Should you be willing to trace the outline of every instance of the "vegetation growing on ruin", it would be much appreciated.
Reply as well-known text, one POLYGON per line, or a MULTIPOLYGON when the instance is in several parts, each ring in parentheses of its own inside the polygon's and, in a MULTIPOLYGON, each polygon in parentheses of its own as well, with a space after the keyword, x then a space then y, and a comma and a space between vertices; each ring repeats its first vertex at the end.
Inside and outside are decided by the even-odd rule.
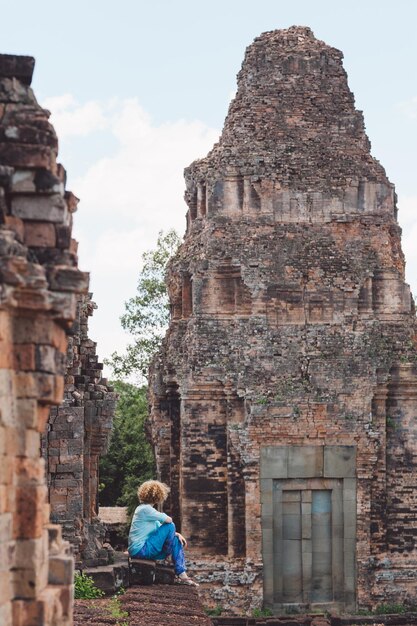
POLYGON ((223 611, 223 607, 220 605, 215 606, 217 607, 206 607, 204 610, 207 616, 213 617, 217 617, 222 615, 223 611))
POLYGON ((112 597, 107 606, 108 610, 110 614, 113 618, 117 619, 117 626, 128 626, 128 622, 126 618, 130 617, 128 612, 122 609, 120 598, 116 595, 112 597), (124 621, 118 621, 122 619, 124 621))
POLYGON ((267 608, 259 609, 261 608, 254 608, 252 612, 252 616, 255 618, 269 617, 273 615, 273 613, 271 609, 267 608))
POLYGON ((401 614, 409 612, 412 612, 416 610, 415 606, 406 605, 403 603, 384 603, 379 605, 378 605, 375 611, 376 615, 401 614))
POLYGON ((74 595, 75 599, 94 599, 102 597, 104 594, 104 592, 96 587, 92 578, 82 572, 76 572, 74 576, 74 595))

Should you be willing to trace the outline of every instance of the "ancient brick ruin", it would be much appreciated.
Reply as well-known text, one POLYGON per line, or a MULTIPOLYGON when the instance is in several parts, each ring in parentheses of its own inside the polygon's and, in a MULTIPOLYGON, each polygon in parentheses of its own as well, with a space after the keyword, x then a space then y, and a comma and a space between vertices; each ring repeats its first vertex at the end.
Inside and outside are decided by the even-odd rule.
POLYGON ((160 477, 172 486, 171 512, 189 541, 195 572, 210 600, 237 611, 264 604, 276 610, 319 607, 353 610, 356 606, 373 608, 380 602, 415 602, 417 585, 417 424, 416 419, 417 377, 415 308, 405 279, 394 189, 379 162, 372 158, 361 112, 356 110, 342 63, 342 53, 317 40, 309 28, 295 27, 261 34, 247 50, 222 135, 208 156, 185 170, 188 226, 185 241, 170 267, 169 283, 172 317, 163 347, 153 362, 151 374, 151 428, 160 477))
MULTIPOLYGON (((57 162, 57 138, 48 120, 49 114, 39 106, 30 87, 34 63, 34 58, 0 54, 0 555, 0 622, 2 626, 65 625, 72 623, 73 560, 68 542, 63 540, 60 526, 50 523, 50 510, 44 460, 40 457, 41 434, 48 430, 48 469, 54 519, 62 521, 58 504, 63 494, 81 502, 69 507, 76 536, 82 535, 81 547, 85 557, 92 556, 85 538, 90 535, 87 526, 94 526, 97 458, 108 432, 114 398, 101 379, 94 345, 86 336, 86 319, 91 307, 88 295, 88 276, 77 268, 77 243, 71 238, 72 215, 77 205, 76 197, 65 189, 65 170, 57 162), (65 387, 65 405, 62 409, 50 408, 61 404, 65 387), (69 342, 69 368, 67 372, 67 346, 69 342)), ((103 557, 94 541, 93 558, 103 557)))
POLYGON ((116 396, 101 377, 103 367, 96 354, 96 343, 88 337, 88 319, 93 313, 95 307, 90 294, 79 296, 75 321, 69 330, 64 395, 64 400, 60 407, 52 407, 46 431, 42 441, 43 455, 45 459, 52 521, 62 526, 63 537, 71 543, 77 564, 83 567, 92 567, 108 563, 108 553, 102 546, 105 530, 98 518, 98 469, 99 457, 107 448, 115 408, 116 396))

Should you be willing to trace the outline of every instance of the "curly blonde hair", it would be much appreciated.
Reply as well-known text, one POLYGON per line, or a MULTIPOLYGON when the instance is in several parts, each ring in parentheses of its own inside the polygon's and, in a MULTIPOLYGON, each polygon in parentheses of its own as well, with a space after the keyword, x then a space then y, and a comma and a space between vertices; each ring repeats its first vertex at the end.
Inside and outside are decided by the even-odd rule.
POLYGON ((144 504, 157 504, 161 503, 166 500, 168 496, 170 491, 169 487, 165 484, 155 480, 149 480, 141 484, 137 492, 138 497, 140 502, 144 504))

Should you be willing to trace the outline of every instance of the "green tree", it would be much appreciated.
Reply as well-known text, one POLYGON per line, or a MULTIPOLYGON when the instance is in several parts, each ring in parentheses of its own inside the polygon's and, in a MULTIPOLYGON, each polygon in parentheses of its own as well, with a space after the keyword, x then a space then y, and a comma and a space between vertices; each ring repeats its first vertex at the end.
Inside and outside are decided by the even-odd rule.
POLYGON ((110 360, 105 362, 113 368, 114 378, 121 379, 139 374, 142 380, 147 378, 149 364, 160 344, 169 322, 169 304, 165 280, 166 276, 167 265, 170 259, 176 252, 180 244, 180 238, 174 229, 164 233, 160 231, 155 249, 145 252, 142 257, 143 265, 139 277, 136 295, 125 303, 125 312, 121 319, 122 327, 131 335, 132 339, 124 354, 113 353, 110 360))
POLYGON ((141 482, 154 476, 155 466, 152 450, 146 439, 144 425, 147 415, 147 406, 146 387, 138 387, 130 383, 118 381, 111 384, 119 395, 114 421, 112 437, 107 454, 100 459, 100 482, 101 486, 99 499, 101 506, 127 506, 131 513, 137 505, 137 488, 141 482))

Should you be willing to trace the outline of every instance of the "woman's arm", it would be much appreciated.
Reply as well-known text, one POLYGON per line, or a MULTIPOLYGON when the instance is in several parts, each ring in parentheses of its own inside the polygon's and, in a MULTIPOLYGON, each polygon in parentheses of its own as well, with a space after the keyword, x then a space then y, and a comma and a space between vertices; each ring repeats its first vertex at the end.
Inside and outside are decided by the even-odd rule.
POLYGON ((172 521, 173 521, 171 517, 167 516, 163 523, 172 523, 172 521))

